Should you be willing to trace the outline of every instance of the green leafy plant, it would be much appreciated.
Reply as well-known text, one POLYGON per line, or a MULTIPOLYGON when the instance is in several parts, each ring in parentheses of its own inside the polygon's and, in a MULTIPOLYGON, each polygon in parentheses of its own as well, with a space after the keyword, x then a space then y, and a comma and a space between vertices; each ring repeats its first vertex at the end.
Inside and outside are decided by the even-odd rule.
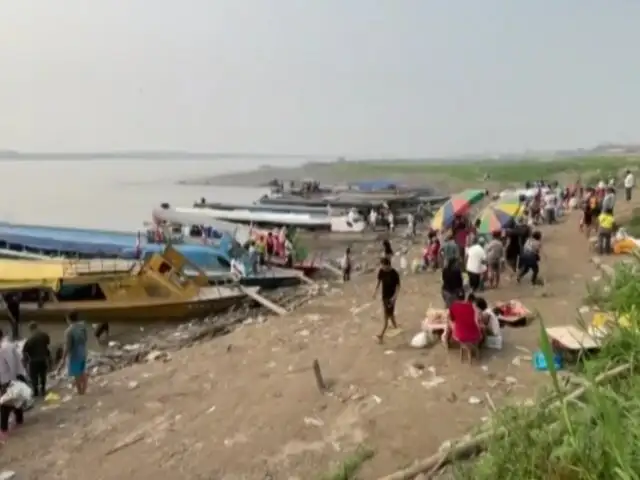
MULTIPOLYGON (((628 322, 627 327, 613 326, 611 335, 605 340, 599 353, 586 358, 576 366, 574 374, 580 376, 587 386, 580 399, 572 402, 562 401, 559 408, 512 407, 498 413, 494 424, 508 428, 508 434, 492 441, 485 453, 471 463, 456 466, 456 476, 461 479, 488 480, 500 479, 505 480, 561 480, 640 479, 640 453, 637 448, 640 437, 640 377, 633 374, 613 378, 607 384, 596 384, 596 378, 618 366, 630 363, 632 371, 640 353, 640 262, 637 258, 634 264, 616 266, 614 277, 605 279, 608 287, 600 290, 596 300, 602 310, 609 311, 628 322)), ((540 346, 549 368, 551 399, 561 399, 568 393, 561 383, 553 362, 553 352, 542 321, 540 331, 540 346)))

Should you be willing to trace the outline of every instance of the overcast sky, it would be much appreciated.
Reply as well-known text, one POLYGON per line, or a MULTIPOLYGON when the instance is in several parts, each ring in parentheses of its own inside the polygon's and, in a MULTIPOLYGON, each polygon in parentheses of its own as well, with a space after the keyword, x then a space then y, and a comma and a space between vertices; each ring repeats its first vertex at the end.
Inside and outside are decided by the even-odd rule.
POLYGON ((0 149, 73 151, 125 149, 176 149, 280 153, 431 155, 587 146, 603 141, 640 141, 640 63, 636 54, 640 45, 640 0, 85 0, 0 0, 0 149))

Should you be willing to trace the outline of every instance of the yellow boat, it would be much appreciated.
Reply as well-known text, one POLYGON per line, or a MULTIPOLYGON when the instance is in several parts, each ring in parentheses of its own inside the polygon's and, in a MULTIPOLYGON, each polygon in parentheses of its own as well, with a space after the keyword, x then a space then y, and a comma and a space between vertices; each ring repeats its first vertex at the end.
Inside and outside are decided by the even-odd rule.
MULTIPOLYGON (((203 317, 223 311, 254 293, 257 289, 246 288, 236 284, 210 286, 207 277, 176 250, 168 246, 162 254, 155 254, 144 262, 130 262, 129 269, 124 268, 100 272, 86 268, 86 261, 42 261, 0 260, 0 292, 21 292, 21 322, 34 321, 64 321, 71 311, 75 311, 84 319, 90 322, 101 322, 176 321, 203 317), (188 277, 182 273, 185 266, 198 273, 194 276, 188 277)), ((6 309, 1 309, 0 316, 7 318, 6 309)))

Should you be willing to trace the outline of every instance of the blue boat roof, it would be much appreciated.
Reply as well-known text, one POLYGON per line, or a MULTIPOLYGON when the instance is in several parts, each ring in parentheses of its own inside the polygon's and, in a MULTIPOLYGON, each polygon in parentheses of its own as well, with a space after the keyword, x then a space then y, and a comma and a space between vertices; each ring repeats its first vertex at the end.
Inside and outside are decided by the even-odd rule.
POLYGON ((387 190, 394 189, 398 186, 398 182, 391 180, 380 179, 376 180, 373 180, 356 182, 351 184, 360 190, 365 191, 387 190))
MULTIPOLYGON (((138 252, 136 248, 137 234, 121 232, 108 232, 110 231, 8 224, 0 222, 0 241, 38 250, 73 252, 97 257, 104 256, 116 256, 124 258, 135 258, 138 252)), ((221 245, 180 244, 173 246, 179 251, 192 263, 205 268, 219 265, 218 257, 223 257, 228 263, 231 259, 229 251, 232 245, 232 238, 228 236, 220 240, 221 245)), ((166 248, 164 244, 143 243, 140 248, 142 254, 162 252, 166 248)))
POLYGON ((7 235, 23 236, 26 237, 51 239, 63 242, 79 242, 97 244, 110 244, 125 247, 129 246, 134 247, 136 243, 137 235, 133 233, 103 231, 99 230, 77 229, 71 228, 24 225, 4 223, 0 223, 0 239, 7 235))
POLYGON ((42 250, 69 252, 75 252, 86 255, 105 256, 110 256, 119 255, 127 247, 111 243, 104 243, 76 241, 26 235, 20 232, 10 232, 0 231, 0 241, 12 244, 21 245, 28 248, 42 250))

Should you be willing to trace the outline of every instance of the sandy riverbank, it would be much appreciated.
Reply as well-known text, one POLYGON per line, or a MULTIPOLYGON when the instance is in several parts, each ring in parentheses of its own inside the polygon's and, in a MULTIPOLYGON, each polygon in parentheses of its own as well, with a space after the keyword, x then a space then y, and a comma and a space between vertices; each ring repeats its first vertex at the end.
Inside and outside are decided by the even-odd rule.
MULTIPOLYGON (((238 328, 223 338, 174 353, 169 363, 151 362, 120 370, 93 382, 88 396, 28 417, 28 425, 3 447, 4 464, 27 478, 73 478, 100 464, 99 476, 105 480, 133 476, 140 479, 155 478, 158 474, 198 478, 315 478, 329 467, 346 459, 362 443, 376 453, 362 468, 361 478, 376 478, 435 451, 443 441, 464 433, 492 413, 484 398, 486 393, 498 407, 533 398, 536 386, 548 381, 548 376, 536 372, 530 365, 531 352, 538 348, 539 326, 505 330, 505 350, 484 353, 480 364, 460 364, 457 352, 447 352, 439 346, 419 351, 406 346, 430 304, 439 306, 439 274, 405 275, 397 312, 404 332, 380 347, 371 339, 381 326, 378 300, 371 298, 376 278, 370 273, 314 299, 286 317, 270 317, 264 323, 238 328), (330 394, 321 395, 316 389, 311 366, 317 358, 331 387, 330 394), (36 465, 31 461, 36 452, 40 461, 36 465)), ((548 287, 540 289, 506 280, 500 290, 487 292, 489 301, 517 298, 543 315, 548 326, 562 324, 573 318, 584 296, 584 282, 597 273, 589 261, 588 243, 576 228, 577 217, 573 215, 562 224, 543 228, 546 248, 542 272, 548 287)), ((419 255, 420 244, 415 244, 408 257, 419 255)))

